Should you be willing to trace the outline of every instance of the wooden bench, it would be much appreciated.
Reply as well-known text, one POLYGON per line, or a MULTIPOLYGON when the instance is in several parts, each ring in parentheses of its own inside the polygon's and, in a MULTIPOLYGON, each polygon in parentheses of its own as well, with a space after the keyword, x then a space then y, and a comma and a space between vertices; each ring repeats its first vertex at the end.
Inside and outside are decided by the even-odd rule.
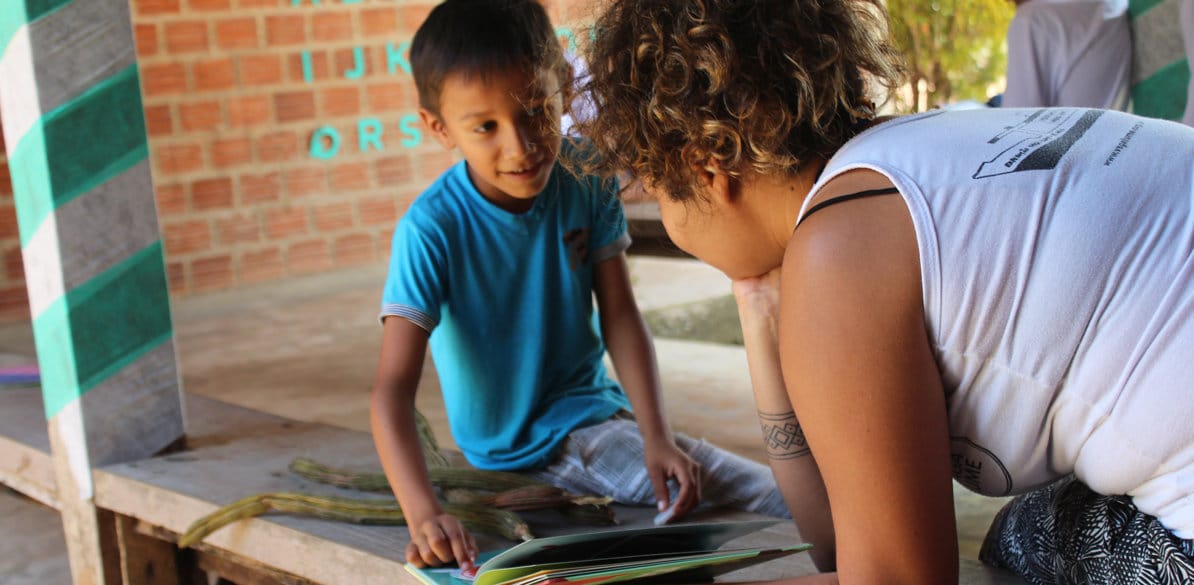
MULTIPOLYGON (((408 541, 405 527, 356 525, 278 514, 239 521, 214 533, 193 550, 179 551, 172 542, 196 519, 231 501, 262 492, 285 491, 364 497, 359 493, 313 483, 289 473, 286 467, 294 457, 303 456, 349 468, 374 469, 379 468, 369 434, 316 423, 299 422, 187 394, 187 438, 185 450, 141 460, 94 469, 95 504, 110 520, 116 557, 125 583, 200 583, 206 571, 242 585, 291 584, 364 585, 418 582, 403 569, 403 552, 408 541)), ((54 478, 38 390, 0 390, 0 481, 50 506, 56 505, 54 478)), ((813 573, 808 555, 799 555, 722 576, 725 581, 743 581, 813 573)), ((968 585, 1001 585, 1019 582, 1007 574, 964 559, 961 583, 968 585)), ((737 540, 743 546, 797 542, 799 538, 791 522, 737 540)), ((554 512, 527 516, 535 532, 544 535, 585 529, 556 522, 554 512)), ((618 507, 618 516, 626 525, 648 524, 654 510, 618 507)), ((751 515, 731 512, 706 512, 695 520, 742 519, 751 515)), ((481 549, 497 548, 509 543, 478 534, 481 549)))

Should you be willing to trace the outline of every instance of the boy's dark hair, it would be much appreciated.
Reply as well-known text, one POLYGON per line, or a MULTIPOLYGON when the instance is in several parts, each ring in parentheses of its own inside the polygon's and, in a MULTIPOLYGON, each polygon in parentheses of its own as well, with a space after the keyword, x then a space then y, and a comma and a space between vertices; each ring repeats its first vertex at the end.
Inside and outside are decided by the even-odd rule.
POLYGON ((477 76, 484 80, 487 76, 517 68, 532 71, 545 67, 557 71, 561 89, 571 87, 571 68, 564 57, 549 16, 543 6, 535 0, 446 0, 434 8, 415 34, 410 51, 410 62, 421 106, 439 116, 440 96, 444 80, 450 74, 462 74, 468 77, 477 76))
POLYGON ((901 58, 888 37, 886 14, 878 0, 608 0, 605 4, 586 55, 590 74, 578 90, 598 104, 600 115, 579 121, 575 131, 594 140, 595 155, 581 164, 582 171, 606 175, 627 170, 678 201, 696 198, 697 169, 705 169, 711 160, 734 179, 747 174, 794 174, 810 157, 829 157, 876 113, 872 98, 901 84, 901 58))

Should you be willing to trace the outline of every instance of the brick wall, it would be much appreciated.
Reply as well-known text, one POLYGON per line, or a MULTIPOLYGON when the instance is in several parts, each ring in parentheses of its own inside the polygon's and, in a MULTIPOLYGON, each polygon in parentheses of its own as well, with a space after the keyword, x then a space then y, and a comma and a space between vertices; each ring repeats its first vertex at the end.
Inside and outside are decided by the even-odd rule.
MULTIPOLYGON (((413 197, 455 160, 424 131, 417 118, 417 95, 407 68, 406 51, 412 35, 435 1, 374 0, 130 0, 158 207, 172 294, 177 297, 385 261, 393 226, 413 197)), ((0 248, 5 263, 0 274, 0 320, 28 318, 14 208, 6 163, 0 161, 0 248)), ((557 23, 563 23, 571 1, 545 2, 557 23)))
MULTIPOLYGON (((24 283, 24 272, 13 192, 4 140, 0 139, 0 254, 2 254, 3 268, 0 272, 0 320, 12 320, 27 319, 29 315, 28 300, 24 283)), ((0 136, 2 136, 2 125, 0 125, 0 136)))

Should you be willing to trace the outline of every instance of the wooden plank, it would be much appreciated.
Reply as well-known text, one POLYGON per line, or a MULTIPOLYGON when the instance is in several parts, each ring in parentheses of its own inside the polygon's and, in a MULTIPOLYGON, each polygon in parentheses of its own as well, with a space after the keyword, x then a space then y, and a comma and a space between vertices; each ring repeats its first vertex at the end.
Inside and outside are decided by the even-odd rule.
POLYGON ((180 577, 180 566, 176 559, 178 550, 172 543, 140 533, 136 527, 137 521, 127 516, 116 515, 115 519, 116 537, 119 548, 120 570, 124 585, 183 585, 183 581, 180 577))
POLYGON ((41 394, 39 388, 13 388, 0 390, 0 482, 52 508, 58 509, 57 488, 41 394))
POLYGON ((55 504, 61 515, 75 585, 119 584, 120 580, 114 518, 93 504, 92 466, 147 457, 178 441, 184 433, 163 248, 158 226, 128 1, 43 2, 16 0, 5 3, 4 38, 0 40, 0 99, 27 290, 41 376, 41 389, 47 432, 55 483, 51 493, 22 471, 34 462, 30 452, 9 444, 8 479, 55 504))

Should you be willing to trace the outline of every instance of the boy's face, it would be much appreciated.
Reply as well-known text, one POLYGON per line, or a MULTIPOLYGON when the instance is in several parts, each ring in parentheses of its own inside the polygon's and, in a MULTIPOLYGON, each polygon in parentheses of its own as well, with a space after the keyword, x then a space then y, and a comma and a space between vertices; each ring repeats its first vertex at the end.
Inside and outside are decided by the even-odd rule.
POLYGON ((459 148, 467 163, 470 178, 481 193, 499 207, 517 213, 530 209, 534 199, 546 185, 561 145, 560 122, 562 103, 558 78, 554 72, 544 69, 531 73, 517 68, 506 72, 495 72, 484 79, 479 76, 468 77, 453 73, 445 77, 440 94, 440 112, 438 116, 426 109, 419 110, 423 121, 445 148, 459 148))

